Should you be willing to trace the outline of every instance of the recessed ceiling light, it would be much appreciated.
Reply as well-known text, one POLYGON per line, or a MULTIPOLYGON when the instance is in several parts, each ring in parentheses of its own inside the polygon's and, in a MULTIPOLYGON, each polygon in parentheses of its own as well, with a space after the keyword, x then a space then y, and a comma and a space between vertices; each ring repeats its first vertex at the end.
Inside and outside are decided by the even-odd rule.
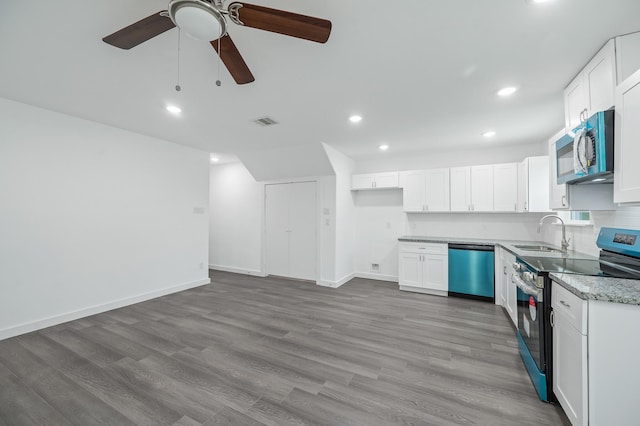
POLYGON ((525 0, 526 3, 532 4, 536 4, 545 3, 553 1, 554 0, 525 0))
POLYGON ((358 115, 354 115, 349 118, 349 120, 353 123, 359 123, 362 119, 362 117, 358 115))
POLYGON ((486 131, 482 133, 482 136, 486 138, 490 138, 495 136, 496 134, 496 132, 494 131, 486 131))
POLYGON ((497 92, 498 95, 502 97, 507 97, 513 94, 517 91, 517 88, 515 87, 505 87, 497 92))
POLYGON ((216 163, 220 161, 220 159, 218 157, 212 156, 210 160, 211 160, 212 163, 216 163))
POLYGON ((389 149, 389 145, 385 144, 383 144, 379 146, 379 149, 383 151, 385 151, 389 149))
POLYGON ((167 105, 166 109, 171 113, 176 115, 181 113, 182 112, 181 108, 178 107, 174 105, 167 105))

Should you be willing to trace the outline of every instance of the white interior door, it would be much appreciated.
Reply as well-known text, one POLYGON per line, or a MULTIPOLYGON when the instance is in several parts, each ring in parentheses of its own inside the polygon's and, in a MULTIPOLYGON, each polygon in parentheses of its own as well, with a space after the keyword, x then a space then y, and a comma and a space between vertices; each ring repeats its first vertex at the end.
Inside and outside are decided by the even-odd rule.
POLYGON ((265 191, 266 203, 265 207, 266 221, 266 243, 265 247, 266 251, 266 271, 268 275, 289 276, 289 194, 288 185, 279 185, 265 185, 265 191))
POLYGON ((317 226, 316 211, 316 182, 303 182, 289 185, 289 273, 288 277, 316 281, 316 230, 317 226))
POLYGON ((266 195, 265 209, 266 237, 265 252, 267 274, 299 279, 316 280, 316 252, 317 240, 316 231, 317 227, 316 212, 316 182, 302 182, 300 183, 274 184, 265 186, 266 195))

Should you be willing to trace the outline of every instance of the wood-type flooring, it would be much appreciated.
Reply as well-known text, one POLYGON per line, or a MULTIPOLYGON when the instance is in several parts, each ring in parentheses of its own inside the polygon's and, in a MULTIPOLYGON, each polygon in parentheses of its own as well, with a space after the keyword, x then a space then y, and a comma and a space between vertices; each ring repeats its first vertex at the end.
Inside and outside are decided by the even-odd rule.
POLYGON ((567 421, 558 407, 539 401, 518 353, 514 330, 502 309, 490 303, 401 292, 394 283, 356 279, 335 290, 310 283, 274 278, 262 278, 212 271, 209 285, 55 326, 0 342, 0 425, 367 425, 563 425, 567 421))

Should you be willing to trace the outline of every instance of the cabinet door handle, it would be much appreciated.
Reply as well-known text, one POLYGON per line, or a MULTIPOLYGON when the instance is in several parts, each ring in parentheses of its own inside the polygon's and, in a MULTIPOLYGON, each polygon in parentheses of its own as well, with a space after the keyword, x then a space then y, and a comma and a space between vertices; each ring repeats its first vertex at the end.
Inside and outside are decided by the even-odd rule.
POLYGON ((518 203, 514 204, 514 211, 517 211, 517 204, 518 203))
POLYGON ((555 315, 553 309, 550 313, 550 323, 553 328, 555 325, 555 315))
POLYGON ((425 205, 425 211, 429 211, 429 206, 427 205, 425 205))
POLYGON ((562 300, 560 300, 560 304, 561 304, 566 307, 569 308, 570 308, 570 304, 569 304, 562 300))
POLYGON ((566 207, 566 195, 562 195, 561 202, 562 206, 565 207, 566 207))
POLYGON ((524 203, 524 210, 527 211, 528 209, 528 203, 526 200, 524 203))
POLYGON ((503 274, 506 275, 507 275, 506 266, 503 266, 503 274))

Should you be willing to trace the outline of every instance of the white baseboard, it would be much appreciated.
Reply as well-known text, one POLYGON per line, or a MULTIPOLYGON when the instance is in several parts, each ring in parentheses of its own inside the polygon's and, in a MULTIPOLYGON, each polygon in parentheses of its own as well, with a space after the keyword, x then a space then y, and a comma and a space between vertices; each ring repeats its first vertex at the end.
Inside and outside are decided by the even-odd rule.
POLYGON ((382 281, 395 282, 397 283, 399 281, 398 276, 389 275, 372 273, 366 272, 358 272, 354 275, 359 278, 378 280, 382 281))
POLYGON ((254 270, 245 269, 233 267, 229 267, 220 265, 209 264, 209 269, 220 271, 235 273, 260 277, 265 277, 268 275, 265 273, 260 271, 254 270))
POLYGON ((355 277, 355 273, 350 273, 341 279, 337 281, 333 282, 334 281, 324 281, 320 280, 316 281, 316 284, 321 286, 333 288, 338 288, 340 287, 355 277))
POLYGON ((419 293, 440 296, 447 297, 449 292, 445 291, 427 289, 419 287, 403 286, 399 286, 399 289, 403 291, 419 293))
POLYGON ((6 328, 0 330, 0 340, 1 340, 38 330, 70 321, 104 312, 145 301, 170 294, 175 293, 211 283, 209 278, 204 279, 178 285, 130 297, 69 312, 6 328))

